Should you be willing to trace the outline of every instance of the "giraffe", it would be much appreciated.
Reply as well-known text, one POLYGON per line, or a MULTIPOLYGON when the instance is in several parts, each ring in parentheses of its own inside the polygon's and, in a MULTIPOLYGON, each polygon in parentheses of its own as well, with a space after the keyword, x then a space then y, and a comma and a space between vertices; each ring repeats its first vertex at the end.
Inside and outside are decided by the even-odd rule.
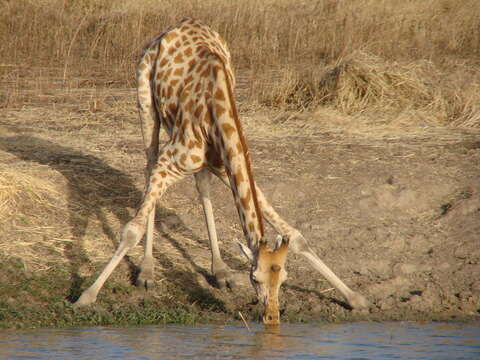
POLYGON ((212 257, 211 270, 219 286, 233 285, 234 279, 228 267, 221 258, 210 197, 210 182, 214 174, 232 191, 247 245, 239 243, 241 251, 251 264, 250 280, 259 300, 264 306, 263 323, 275 325, 279 323, 279 288, 287 277, 285 263, 289 249, 301 255, 333 285, 345 298, 352 308, 364 308, 368 306, 367 300, 360 294, 353 291, 338 278, 312 250, 301 233, 283 220, 269 203, 254 180, 249 152, 235 104, 233 90, 235 83, 230 54, 226 44, 219 34, 197 20, 186 18, 176 25, 166 30, 145 46, 137 67, 137 98, 143 138, 147 160, 144 196, 135 216, 123 227, 120 243, 114 254, 94 283, 84 291, 73 306, 83 306, 95 302, 100 289, 127 252, 145 236, 145 250, 136 285, 150 287, 153 281, 154 265, 152 251, 155 210, 156 201, 164 194, 168 187, 189 175, 194 175, 205 218, 212 257), (279 235, 274 248, 270 248, 264 240, 263 216, 279 235), (169 140, 159 149, 159 133, 162 126, 169 135, 169 140))

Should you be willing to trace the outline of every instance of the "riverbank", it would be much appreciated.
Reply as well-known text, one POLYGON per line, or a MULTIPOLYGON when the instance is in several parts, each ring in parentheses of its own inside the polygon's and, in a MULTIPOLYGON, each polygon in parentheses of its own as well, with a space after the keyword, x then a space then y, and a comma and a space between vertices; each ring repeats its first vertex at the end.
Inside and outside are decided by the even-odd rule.
MULTIPOLYGON (((342 125, 343 118, 326 109, 300 115, 243 105, 242 114, 251 149, 257 181, 282 216, 301 231, 321 258, 351 287, 366 295, 373 305, 367 313, 351 311, 323 278, 314 272, 299 258, 291 254, 288 263, 289 278, 281 293, 284 321, 468 320, 479 318, 479 250, 478 246, 480 195, 478 189, 478 175, 480 171, 480 135, 478 130, 428 126, 405 127, 370 125, 370 117, 356 117, 356 127, 342 125)), ((102 290, 96 304, 86 309, 72 309, 71 304, 94 279, 114 251, 122 225, 131 217, 142 193, 144 160, 141 139, 137 124, 133 90, 128 90, 104 111, 84 113, 67 102, 63 108, 35 107, 2 110, 0 153, 2 197, 0 327, 55 327, 92 325, 180 323, 239 320, 239 312, 250 321, 258 319, 259 308, 251 304, 255 297, 247 279, 248 269, 233 240, 243 238, 229 192, 217 181, 214 185, 214 206, 223 255, 229 266, 242 274, 244 281, 237 290, 218 290, 209 275, 209 247, 201 209, 193 182, 189 179, 173 187, 159 203, 154 251, 156 262, 156 287, 148 290, 136 288, 133 284, 142 255, 141 245, 133 249, 102 290), (126 112, 114 112, 121 100, 126 112)), ((272 230, 268 229, 269 239, 274 237, 272 230)))

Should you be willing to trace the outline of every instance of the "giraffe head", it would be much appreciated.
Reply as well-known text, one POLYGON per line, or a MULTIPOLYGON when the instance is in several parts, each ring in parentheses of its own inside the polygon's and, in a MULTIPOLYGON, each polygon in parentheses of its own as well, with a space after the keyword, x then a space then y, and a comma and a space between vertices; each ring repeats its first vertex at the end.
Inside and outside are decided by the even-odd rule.
POLYGON ((257 249, 251 249, 240 243, 242 251, 251 262, 250 280, 256 292, 258 299, 264 306, 263 322, 267 325, 277 325, 280 323, 279 302, 278 298, 280 285, 287 279, 287 273, 285 269, 285 263, 287 258, 289 238, 286 236, 277 238, 275 249, 269 248, 266 242, 261 241, 257 249))

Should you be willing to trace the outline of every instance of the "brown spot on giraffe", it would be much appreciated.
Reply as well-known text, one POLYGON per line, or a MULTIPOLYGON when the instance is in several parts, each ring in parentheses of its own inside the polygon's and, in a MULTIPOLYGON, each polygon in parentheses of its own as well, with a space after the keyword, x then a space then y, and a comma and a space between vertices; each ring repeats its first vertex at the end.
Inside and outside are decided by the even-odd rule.
POLYGON ((159 64, 161 68, 165 67, 169 61, 167 58, 163 58, 160 62, 159 64))
POLYGON ((187 84, 189 84, 192 80, 193 82, 193 77, 194 76, 190 75, 184 79, 184 83, 187 84))
POLYGON ((166 97, 169 98, 173 96, 174 92, 174 88, 172 86, 168 86, 166 94, 166 97))
MULTIPOLYGON (((229 139, 233 136, 231 135, 236 132, 236 130, 232 125, 228 123, 225 123, 221 125, 224 132, 227 138, 229 139)), ((217 113, 218 115, 218 111, 217 109, 217 113)), ((218 107, 217 108, 218 110, 218 107)))
POLYGON ((226 112, 225 108, 218 104, 215 104, 215 107, 217 119, 218 119, 226 112))
POLYGON ((237 152, 242 153, 243 153, 244 149, 243 151, 243 147, 241 143, 242 142, 237 142, 236 146, 237 148, 237 152))
MULTIPOLYGON (((208 111, 206 111, 204 118, 205 123, 207 123, 209 125, 213 125, 214 121, 210 111, 209 109, 208 111)), ((219 134, 219 131, 217 127, 215 132, 219 134)))
POLYGON ((194 115, 196 118, 200 118, 203 111, 203 104, 199 104, 196 108, 194 112, 194 115))
POLYGON ((192 99, 190 99, 185 106, 185 111, 188 113, 192 113, 193 111, 194 104, 194 100, 192 99))
POLYGON ((180 53, 178 53, 174 58, 174 63, 179 64, 183 63, 184 59, 182 54, 180 53))
POLYGON ((194 67, 195 67, 197 63, 196 59, 191 59, 188 63, 188 68, 190 72, 194 67))
POLYGON ((202 158, 200 156, 194 155, 193 154, 191 155, 190 156, 193 163, 197 163, 202 161, 202 158))
POLYGON ((170 42, 178 36, 179 35, 175 32, 170 32, 166 34, 163 38, 164 41, 169 42, 170 42))
POLYGON ((242 207, 248 211, 250 208, 251 194, 250 189, 248 189, 246 195, 240 198, 241 203, 242 207))
POLYGON ((213 92, 213 89, 214 85, 213 81, 209 81, 208 85, 207 86, 208 91, 211 93, 213 92))
POLYGON ((224 93, 219 89, 217 89, 215 93, 215 99, 221 101, 225 101, 226 99, 224 93))
POLYGON ((184 55, 187 57, 191 57, 193 52, 191 47, 189 47, 184 50, 184 55))
POLYGON ((175 69, 175 71, 173 73, 174 76, 182 76, 184 72, 184 68, 182 67, 175 69))
POLYGON ((202 84, 203 83, 199 82, 195 85, 195 87, 194 91, 197 93, 199 93, 202 86, 202 84))

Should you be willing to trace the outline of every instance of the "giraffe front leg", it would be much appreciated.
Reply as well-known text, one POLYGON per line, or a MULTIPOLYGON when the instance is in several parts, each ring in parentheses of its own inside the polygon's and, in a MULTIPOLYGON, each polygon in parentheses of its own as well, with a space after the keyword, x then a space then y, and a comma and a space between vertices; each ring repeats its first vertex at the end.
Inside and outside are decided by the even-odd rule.
POLYGON ((349 306, 353 309, 366 309, 370 307, 370 304, 366 298, 359 293, 352 290, 328 267, 315 253, 309 246, 307 241, 298 230, 294 230, 290 238, 290 249, 295 253, 302 255, 310 264, 314 268, 322 274, 332 286, 338 290, 348 302, 349 306))
MULTIPOLYGON (((153 232, 153 223, 148 220, 154 215, 154 209, 157 199, 162 196, 168 187, 186 175, 174 169, 170 160, 165 158, 160 158, 159 163, 153 167, 149 182, 146 188, 146 192, 136 216, 126 224, 122 232, 120 244, 115 253, 96 281, 86 290, 82 294, 78 300, 73 304, 76 307, 88 305, 96 301, 98 293, 103 286, 105 282, 129 250, 136 245, 140 241, 146 229, 148 221, 150 229, 149 231, 153 232)), ((146 266, 148 266, 148 262, 152 261, 151 274, 153 277, 153 257, 151 257, 151 250, 152 246, 149 242, 146 246, 146 266)))
POLYGON ((213 210, 210 198, 210 188, 211 174, 209 170, 205 169, 195 174, 196 185, 199 193, 204 212, 210 244, 212 258, 211 267, 212 275, 214 276, 219 288, 223 289, 228 286, 228 287, 232 288, 236 286, 239 279, 237 277, 234 273, 224 262, 221 257, 213 213, 213 210))
POLYGON ((115 253, 96 281, 86 290, 82 294, 78 300, 73 305, 76 307, 86 306, 96 301, 98 293, 103 286, 105 282, 126 254, 128 250, 137 244, 143 235, 143 229, 140 227, 132 220, 124 228, 121 238, 120 244, 115 253))
MULTIPOLYGON (((159 144, 159 137, 161 125, 161 118, 165 118, 164 103, 160 105, 161 111, 155 113, 151 96, 145 96, 145 91, 150 92, 152 88, 148 87, 138 94, 139 113, 141 121, 141 126, 143 139, 147 160, 147 165, 145 171, 145 186, 144 193, 146 193, 149 185, 153 170, 158 162, 159 144)), ((140 271, 136 280, 136 286, 148 288, 153 287, 154 268, 153 253, 152 255, 153 245, 154 222, 155 216, 155 205, 147 218, 145 246, 144 253, 144 257, 140 266, 140 271)))

